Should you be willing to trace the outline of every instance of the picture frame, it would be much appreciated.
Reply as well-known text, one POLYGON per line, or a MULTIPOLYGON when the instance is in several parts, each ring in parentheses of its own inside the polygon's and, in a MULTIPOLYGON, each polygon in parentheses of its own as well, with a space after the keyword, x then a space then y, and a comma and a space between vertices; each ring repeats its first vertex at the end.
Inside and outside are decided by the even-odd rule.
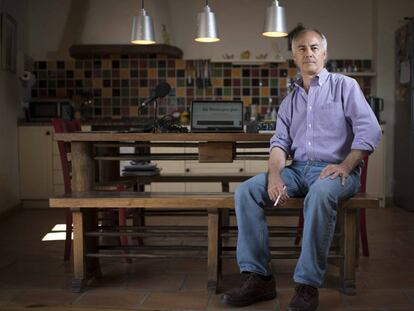
POLYGON ((2 13, 1 16, 1 59, 2 69, 9 72, 16 73, 16 58, 17 48, 17 23, 15 19, 11 15, 7 13, 2 13))

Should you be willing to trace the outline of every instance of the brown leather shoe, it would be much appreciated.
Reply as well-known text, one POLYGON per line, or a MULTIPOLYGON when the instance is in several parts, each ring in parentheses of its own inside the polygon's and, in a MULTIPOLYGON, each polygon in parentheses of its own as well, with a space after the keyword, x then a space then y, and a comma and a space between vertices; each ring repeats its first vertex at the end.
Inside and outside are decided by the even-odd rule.
POLYGON ((234 289, 228 292, 224 293, 221 297, 221 302, 228 305, 236 307, 240 307, 249 305, 259 301, 270 300, 276 297, 275 280, 273 276, 269 280, 265 280, 261 278, 258 274, 254 273, 249 273, 247 274, 242 274, 242 283, 240 288, 234 289))
POLYGON ((302 284, 298 284, 295 288, 295 294, 288 306, 287 311, 315 311, 319 304, 319 296, 318 289, 314 287, 307 285, 302 284))

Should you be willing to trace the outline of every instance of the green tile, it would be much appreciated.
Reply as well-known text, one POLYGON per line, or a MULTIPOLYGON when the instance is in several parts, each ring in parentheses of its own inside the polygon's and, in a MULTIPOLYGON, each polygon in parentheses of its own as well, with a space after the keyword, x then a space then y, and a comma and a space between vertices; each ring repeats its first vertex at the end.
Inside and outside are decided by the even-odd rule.
POLYGON ((165 78, 166 76, 166 70, 158 70, 158 78, 165 78))
POLYGON ((150 59, 149 62, 149 68, 156 68, 157 66, 157 61, 154 59, 150 59))
POLYGON ((121 59, 120 66, 122 68, 129 68, 129 60, 127 59, 123 59, 122 61, 121 59))
POLYGON ((242 86, 245 87, 249 87, 251 84, 251 80, 249 78, 246 78, 242 79, 242 86))
POLYGON ((49 89, 53 89, 56 88, 56 81, 52 80, 49 80, 48 83, 48 87, 49 89))
POLYGON ((38 79, 40 80, 47 79, 47 71, 38 71, 38 79))
POLYGON ((276 87, 277 89, 278 85, 278 79, 270 79, 270 87, 276 87))
POLYGON ((231 88, 224 88, 224 92, 223 95, 226 96, 231 96, 232 95, 231 88))
POLYGON ((129 88, 125 88, 121 89, 121 96, 124 97, 128 97, 130 93, 129 90, 129 88))
POLYGON ((103 70, 103 78, 111 78, 111 70, 103 70))
POLYGON ((177 79, 177 87, 185 87, 185 79, 177 79))
POLYGON ((260 100, 261 105, 268 105, 269 103, 269 98, 267 97, 262 97, 260 100))
POLYGON ((197 88, 196 91, 196 95, 197 97, 201 97, 204 96, 204 89, 200 88, 197 88))
POLYGON ((222 77, 222 69, 216 69, 212 70, 212 76, 215 77, 222 77))

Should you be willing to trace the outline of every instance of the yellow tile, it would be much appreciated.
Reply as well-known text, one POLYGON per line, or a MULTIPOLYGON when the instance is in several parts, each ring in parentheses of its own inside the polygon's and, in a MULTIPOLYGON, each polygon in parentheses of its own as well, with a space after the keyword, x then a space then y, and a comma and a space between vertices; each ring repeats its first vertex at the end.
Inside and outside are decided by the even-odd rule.
POLYGON ((84 77, 84 71, 81 69, 76 69, 74 72, 74 78, 77 79, 83 79, 84 77))
POLYGON ((180 87, 176 89, 176 96, 179 97, 185 97, 186 95, 185 88, 180 87))
POLYGON ((59 98, 65 98, 67 96, 66 89, 62 88, 58 88, 56 91, 56 96, 59 98))
POLYGON ((287 86, 287 79, 285 78, 279 78, 279 88, 286 88, 287 86))
POLYGON ((233 97, 231 96, 223 96, 223 100, 233 100, 233 97))
POLYGON ((170 88, 175 88, 176 86, 176 79, 174 78, 168 78, 166 79, 167 83, 172 87, 170 88))
POLYGON ((55 61, 47 61, 47 66, 48 70, 56 70, 57 68, 57 62, 55 61))
POLYGON ((98 78, 94 78, 92 82, 93 88, 102 88, 102 79, 98 78))
POLYGON ((112 96, 112 88, 102 88, 102 97, 105 98, 111 98, 112 96))
POLYGON ((68 70, 73 70, 75 67, 75 61, 65 61, 65 69, 68 70))
POLYGON ((142 87, 144 88, 140 88, 139 91, 140 97, 148 97, 149 95, 149 89, 146 87, 142 87))
POLYGON ((245 96, 243 98, 242 96, 242 100, 245 108, 246 107, 247 107, 251 105, 251 97, 245 96))
POLYGON ((269 90, 269 88, 268 87, 264 87, 260 89, 260 96, 263 97, 268 97, 270 93, 269 90))
POLYGON ((148 78, 155 79, 157 76, 157 70, 155 68, 151 68, 149 69, 148 70, 148 78))
POLYGON ((132 106, 130 107, 130 111, 129 113, 131 117, 137 117, 138 115, 138 107, 136 106, 132 106))
POLYGON ((185 69, 185 60, 179 59, 177 59, 176 62, 176 69, 185 69))
POLYGON ((241 77, 241 68, 233 68, 232 71, 232 75, 233 79, 234 77, 239 78, 241 77))
POLYGON ((129 69, 120 69, 120 78, 123 79, 129 79, 129 69))
POLYGON ((278 68, 279 69, 288 69, 288 62, 286 61, 287 62, 279 63, 278 68))
POLYGON ((297 73, 297 69, 290 68, 289 70, 288 68, 288 76, 291 77, 295 77, 297 73))
POLYGON ((109 59, 103 59, 102 62, 102 69, 111 69, 112 67, 112 61, 109 59))
POLYGON ((223 85, 223 79, 221 78, 212 78, 212 85, 215 87, 222 87, 223 85))

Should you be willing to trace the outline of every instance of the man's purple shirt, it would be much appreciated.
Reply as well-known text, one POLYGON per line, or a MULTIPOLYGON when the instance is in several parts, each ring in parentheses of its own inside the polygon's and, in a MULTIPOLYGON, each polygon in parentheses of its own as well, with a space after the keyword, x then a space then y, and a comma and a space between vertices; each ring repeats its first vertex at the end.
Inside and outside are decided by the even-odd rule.
POLYGON ((381 129, 373 112, 366 100, 356 80, 340 74, 329 73, 326 69, 322 69, 319 73, 311 82, 308 94, 303 88, 300 81, 296 82, 292 92, 287 95, 280 105, 276 126, 276 131, 270 141, 270 150, 275 147, 281 148, 296 161, 322 161, 332 163, 339 163, 345 159, 352 149, 365 150, 371 152, 375 149, 381 139, 381 129))

